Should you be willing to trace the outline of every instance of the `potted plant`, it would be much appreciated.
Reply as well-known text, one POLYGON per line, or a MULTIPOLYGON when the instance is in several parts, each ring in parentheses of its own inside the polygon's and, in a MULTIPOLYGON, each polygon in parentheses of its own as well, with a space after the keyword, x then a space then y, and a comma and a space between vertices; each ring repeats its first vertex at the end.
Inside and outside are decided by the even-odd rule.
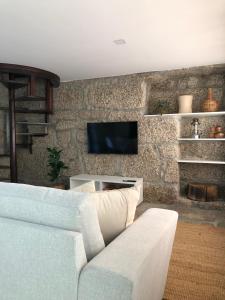
POLYGON ((156 114, 162 114, 160 115, 164 114, 169 113, 170 109, 170 103, 168 101, 164 100, 160 100, 156 102, 154 106, 153 111, 156 114))
POLYGON ((67 169, 69 169, 68 168, 61 159, 61 156, 62 150, 57 150, 56 146, 52 148, 48 147, 47 149, 48 153, 48 166, 50 169, 48 176, 50 177, 50 181, 53 182, 53 186, 54 188, 65 189, 65 184, 60 180, 61 178, 61 174, 62 170, 67 169))

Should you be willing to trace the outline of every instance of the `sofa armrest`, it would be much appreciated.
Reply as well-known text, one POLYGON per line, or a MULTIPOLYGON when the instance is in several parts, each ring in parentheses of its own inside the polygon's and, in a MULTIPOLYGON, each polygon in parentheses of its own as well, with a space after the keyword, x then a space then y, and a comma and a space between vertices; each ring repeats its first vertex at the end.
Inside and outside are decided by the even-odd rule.
POLYGON ((178 215, 175 211, 154 208, 147 211, 85 266, 80 275, 78 291, 78 299, 81 300, 139 300, 157 300, 162 299, 165 287, 169 263, 175 234, 178 215))
POLYGON ((78 280, 81 270, 86 263, 86 257, 81 233, 69 231, 57 228, 4 218, 0 217, 0 299, 5 300, 13 299, 34 300, 47 299, 45 300, 77 299, 77 294, 78 280))

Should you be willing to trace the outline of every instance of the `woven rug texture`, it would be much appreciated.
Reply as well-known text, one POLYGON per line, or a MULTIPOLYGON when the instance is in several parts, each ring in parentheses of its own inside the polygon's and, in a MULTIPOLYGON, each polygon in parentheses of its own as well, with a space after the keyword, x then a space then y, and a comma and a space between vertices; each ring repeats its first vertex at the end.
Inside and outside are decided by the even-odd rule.
POLYGON ((167 279, 167 283, 164 296, 164 300, 225 300, 225 228, 216 228, 212 226, 203 224, 195 224, 178 222, 177 230, 167 279))

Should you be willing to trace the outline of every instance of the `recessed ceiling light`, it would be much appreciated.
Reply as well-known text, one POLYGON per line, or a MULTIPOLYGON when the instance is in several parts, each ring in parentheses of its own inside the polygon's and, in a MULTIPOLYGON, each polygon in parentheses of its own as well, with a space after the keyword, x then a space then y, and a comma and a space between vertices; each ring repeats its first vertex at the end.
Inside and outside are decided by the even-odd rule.
POLYGON ((119 39, 112 41, 117 45, 121 45, 126 44, 126 41, 123 39, 119 39))

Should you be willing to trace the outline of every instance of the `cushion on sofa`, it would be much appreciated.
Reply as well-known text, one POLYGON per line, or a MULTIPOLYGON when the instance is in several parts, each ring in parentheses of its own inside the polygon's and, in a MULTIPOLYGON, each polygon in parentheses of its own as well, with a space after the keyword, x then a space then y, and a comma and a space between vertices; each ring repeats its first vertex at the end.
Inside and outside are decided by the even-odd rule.
POLYGON ((0 183, 0 216, 29 222, 39 224, 61 228, 82 233, 87 259, 89 260, 102 250, 105 247, 103 237, 100 228, 96 209, 94 203, 89 199, 91 194, 80 193, 76 192, 59 190, 45 187, 38 187, 29 185, 8 183, 0 183))
POLYGON ((95 187, 95 183, 94 181, 91 181, 84 183, 76 187, 71 188, 72 191, 81 192, 87 192, 91 193, 96 191, 95 187))
POLYGON ((101 231, 103 235, 104 240, 107 244, 113 240, 117 236, 129 225, 133 223, 134 218, 137 204, 139 197, 139 193, 135 187, 130 188, 126 188, 107 191, 102 191, 91 194, 91 197, 94 201, 96 205, 101 231))

